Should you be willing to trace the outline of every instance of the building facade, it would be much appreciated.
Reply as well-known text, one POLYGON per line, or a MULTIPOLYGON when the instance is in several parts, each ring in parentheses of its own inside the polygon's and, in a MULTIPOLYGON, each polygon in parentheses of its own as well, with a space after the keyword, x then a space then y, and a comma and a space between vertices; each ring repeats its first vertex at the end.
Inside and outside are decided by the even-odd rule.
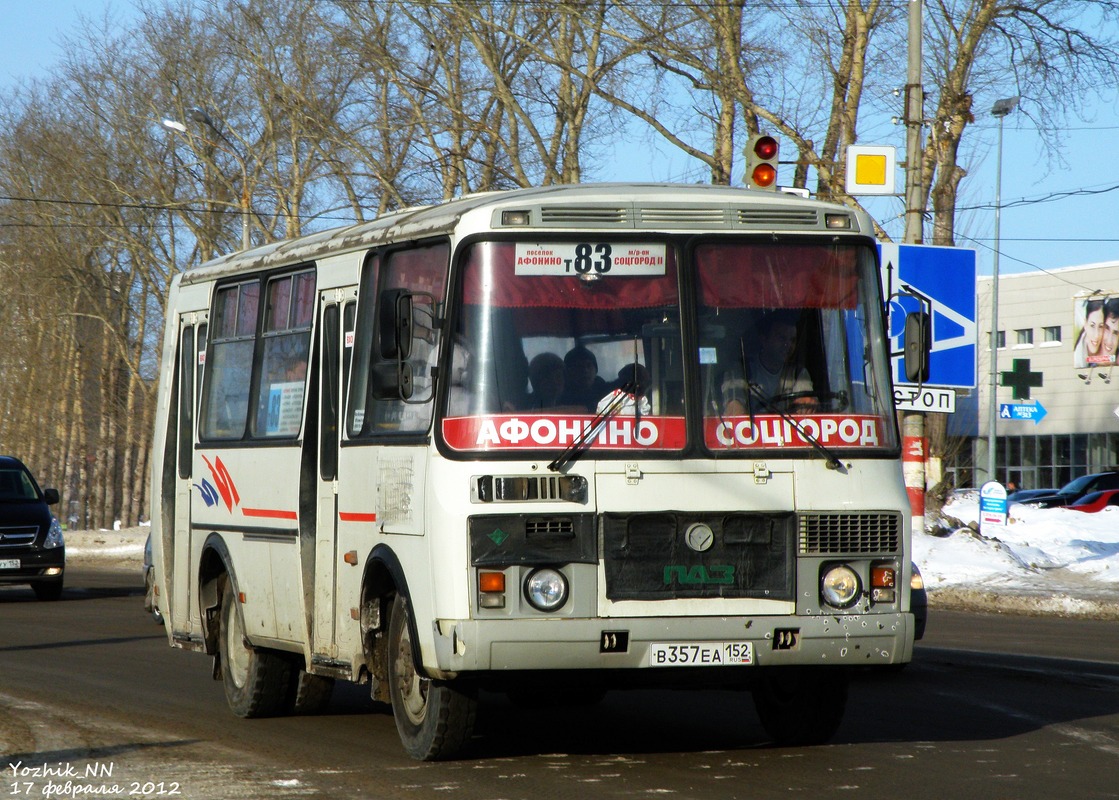
MULTIPOLYGON (((1057 488, 1077 476, 1119 466, 1119 372, 1115 364, 1119 340, 1119 261, 1040 272, 1003 275, 999 278, 996 419, 996 478, 1004 483, 1012 481, 1020 488, 1057 488)), ((992 367, 991 350, 992 278, 978 278, 978 345, 977 408, 978 436, 973 443, 970 476, 965 465, 957 466, 957 486, 979 486, 988 479, 988 444, 992 367)))

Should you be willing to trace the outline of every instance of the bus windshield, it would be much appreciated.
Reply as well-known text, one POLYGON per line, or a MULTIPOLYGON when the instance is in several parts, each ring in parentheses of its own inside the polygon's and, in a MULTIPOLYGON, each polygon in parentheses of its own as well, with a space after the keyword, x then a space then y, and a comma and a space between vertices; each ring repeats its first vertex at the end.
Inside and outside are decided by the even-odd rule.
POLYGON ((559 451, 586 435, 596 456, 624 455, 635 450, 668 454, 692 449, 723 455, 754 454, 760 449, 808 449, 814 439, 830 449, 893 449, 896 439, 873 252, 867 244, 712 237, 681 241, 662 239, 613 241, 475 242, 463 253, 442 436, 451 451, 559 451), (695 297, 694 308, 683 308, 682 297, 695 297))

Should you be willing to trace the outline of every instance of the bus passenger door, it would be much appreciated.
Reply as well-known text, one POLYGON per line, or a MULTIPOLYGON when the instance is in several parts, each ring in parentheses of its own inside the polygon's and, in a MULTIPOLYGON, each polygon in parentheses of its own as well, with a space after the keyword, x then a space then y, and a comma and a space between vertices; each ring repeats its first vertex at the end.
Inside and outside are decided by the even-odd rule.
POLYGON ((193 590, 197 570, 192 564, 191 541, 191 510, 194 462, 196 419, 206 348, 207 312, 194 312, 181 316, 178 357, 179 389, 176 400, 176 454, 173 533, 170 542, 163 540, 165 568, 164 591, 171 591, 169 624, 176 635, 189 637, 200 632, 192 631, 191 603, 195 600, 193 590))
POLYGON ((318 524, 316 536, 311 640, 313 655, 333 659, 337 657, 334 632, 336 583, 335 578, 340 556, 337 546, 337 483, 341 418, 349 376, 353 345, 357 287, 322 291, 320 298, 319 350, 321 359, 318 411, 318 462, 316 506, 318 524))

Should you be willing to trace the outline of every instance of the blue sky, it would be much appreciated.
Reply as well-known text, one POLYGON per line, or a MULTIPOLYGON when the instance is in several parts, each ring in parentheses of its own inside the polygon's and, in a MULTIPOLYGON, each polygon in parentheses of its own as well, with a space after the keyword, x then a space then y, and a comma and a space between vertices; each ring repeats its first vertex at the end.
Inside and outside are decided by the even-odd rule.
MULTIPOLYGON (((1092 122, 1076 123, 1063 134, 1067 139, 1064 164, 1048 163, 1035 130, 1019 111, 1006 118, 1004 122, 1000 273, 1056 268, 1119 259, 1119 161, 1113 154, 1119 151, 1119 103, 1113 98, 1095 103, 1092 122), (1044 202, 1039 200, 1066 192, 1096 192, 1044 202)), ((77 31, 83 15, 100 20, 107 7, 116 19, 125 21, 135 12, 130 0, 0 0, 3 26, 0 30, 0 85, 9 86, 20 76, 46 75, 61 59, 60 39, 77 31)), ((980 97, 976 103, 977 123, 968 131, 978 155, 963 186, 962 206, 995 204, 997 122, 988 112, 995 98, 980 97)), ((995 212, 987 209, 960 213, 957 222, 958 245, 977 247, 980 274, 991 274, 995 212)), ((634 146, 619 147, 628 157, 620 159, 615 180, 666 178, 665 161, 676 162, 666 147, 634 146)), ((864 119, 859 143, 897 145, 900 159, 904 156, 904 130, 887 120, 864 119)), ((897 201, 874 200, 869 208, 895 238, 901 238, 903 224, 889 221, 901 208, 897 201)), ((1119 286, 1098 288, 1119 292, 1119 286)))

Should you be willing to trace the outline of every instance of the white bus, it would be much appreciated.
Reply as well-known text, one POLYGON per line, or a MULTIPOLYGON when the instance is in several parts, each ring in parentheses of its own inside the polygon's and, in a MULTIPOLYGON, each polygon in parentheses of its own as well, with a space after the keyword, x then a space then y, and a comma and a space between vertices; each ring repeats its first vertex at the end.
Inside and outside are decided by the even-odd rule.
POLYGON ((158 598, 171 646, 210 653, 233 713, 245 717, 321 711, 336 679, 370 683, 373 698, 390 702, 404 746, 415 759, 453 758, 470 740, 480 690, 506 692, 515 700, 587 701, 627 686, 749 689, 767 734, 782 743, 825 742, 841 721, 850 669, 904 664, 912 655, 910 513, 902 476, 875 247, 870 219, 848 208, 780 193, 707 186, 571 185, 482 194, 218 258, 177 276, 169 293, 154 450, 152 536, 158 598))

